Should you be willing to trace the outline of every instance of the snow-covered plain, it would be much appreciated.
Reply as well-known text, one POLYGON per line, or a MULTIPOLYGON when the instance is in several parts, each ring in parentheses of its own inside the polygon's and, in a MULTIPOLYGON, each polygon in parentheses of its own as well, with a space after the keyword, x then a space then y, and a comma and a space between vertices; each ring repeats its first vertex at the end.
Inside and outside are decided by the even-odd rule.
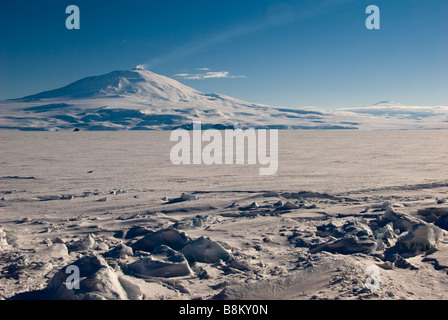
POLYGON ((257 165, 172 165, 169 155, 172 144, 167 131, 72 132, 24 132, 0 130, 0 247, 0 298, 157 299, 406 299, 448 299, 448 252, 446 246, 448 179, 448 131, 439 130, 399 131, 306 131, 288 130, 279 132, 279 168, 276 176, 259 176, 257 165), (64 271, 69 264, 79 265, 82 273, 89 270, 81 282, 81 289, 68 290, 63 283, 68 275, 64 271), (379 267, 373 288, 365 284, 372 282, 369 266, 379 267))

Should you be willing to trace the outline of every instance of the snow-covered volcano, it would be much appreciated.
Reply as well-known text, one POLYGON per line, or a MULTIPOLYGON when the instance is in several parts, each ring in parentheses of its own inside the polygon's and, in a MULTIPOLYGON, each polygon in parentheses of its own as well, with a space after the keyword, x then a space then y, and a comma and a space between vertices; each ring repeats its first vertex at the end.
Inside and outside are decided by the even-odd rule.
POLYGON ((61 88, 32 95, 23 98, 23 100, 48 99, 57 98, 77 99, 96 98, 116 98, 143 99, 157 102, 164 101, 173 103, 184 102, 205 102, 208 96, 203 93, 184 85, 173 79, 142 69, 134 69, 123 71, 114 71, 104 75, 87 77, 61 88))
MULTIPOLYGON (((184 85, 173 79, 139 68, 131 70, 117 71, 98 76, 87 77, 61 88, 32 95, 23 98, 1 102, 2 113, 0 119, 1 128, 14 128, 24 130, 50 130, 78 128, 84 130, 127 130, 150 129, 173 129, 179 127, 190 128, 193 121, 201 121, 204 127, 224 128, 247 127, 262 128, 308 128, 311 120, 318 120, 325 115, 317 110, 301 110, 269 107, 265 105, 250 103, 220 94, 205 93, 184 85)), ((318 123, 318 128, 344 128, 348 126, 337 124, 328 124, 324 121, 318 123)), ((316 123, 310 127, 317 127, 316 123)))
MULTIPOLYGON (((61 88, 40 93, 13 100, 0 101, 0 128, 5 129, 34 130, 72 130, 77 128, 83 130, 142 130, 190 128, 193 121, 201 121, 204 128, 250 128, 307 129, 357 129, 361 128, 374 129, 448 128, 446 112, 442 120, 440 114, 424 113, 425 119, 415 118, 392 117, 386 112, 373 112, 372 110, 396 109, 398 104, 391 106, 383 102, 367 109, 356 108, 330 112, 326 112, 311 108, 299 109, 275 107, 247 102, 220 94, 205 93, 187 86, 173 79, 139 68, 130 70, 114 71, 103 75, 84 78, 61 88)), ((406 107, 399 105, 400 110, 406 107)))

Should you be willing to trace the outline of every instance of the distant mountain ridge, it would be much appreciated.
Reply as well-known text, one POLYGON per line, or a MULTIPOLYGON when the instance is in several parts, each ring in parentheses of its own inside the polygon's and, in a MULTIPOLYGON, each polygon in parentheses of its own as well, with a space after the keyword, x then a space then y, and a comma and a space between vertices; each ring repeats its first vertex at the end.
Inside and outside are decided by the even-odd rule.
POLYGON ((221 94, 207 93, 196 90, 168 77, 140 68, 130 70, 114 71, 103 75, 87 77, 60 88, 31 95, 15 100, 0 101, 0 129, 37 130, 169 130, 177 128, 191 128, 192 121, 201 121, 204 128, 261 128, 294 129, 448 129, 448 108, 407 107, 394 102, 382 101, 369 107, 347 108, 330 112, 309 108, 300 109, 268 106, 261 104, 247 102, 221 94))

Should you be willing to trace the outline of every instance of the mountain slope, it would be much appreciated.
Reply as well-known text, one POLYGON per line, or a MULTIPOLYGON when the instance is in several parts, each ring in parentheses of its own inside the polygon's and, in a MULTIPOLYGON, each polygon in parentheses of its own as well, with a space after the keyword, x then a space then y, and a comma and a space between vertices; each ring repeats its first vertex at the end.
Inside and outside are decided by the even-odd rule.
POLYGON ((135 69, 124 71, 114 71, 104 75, 87 77, 61 88, 29 96, 22 98, 26 100, 61 98, 69 98, 73 99, 103 97, 144 97, 150 99, 154 99, 175 102, 183 100, 193 99, 201 93, 172 79, 154 73, 146 70, 135 69))
POLYGON ((137 68, 132 70, 114 71, 103 75, 84 78, 64 87, 24 97, 20 99, 0 101, 0 129, 39 130, 72 130, 76 128, 83 130, 142 130, 190 128, 193 121, 201 121, 204 128, 250 128, 307 129, 375 129, 448 128, 448 120, 447 113, 428 113, 415 117, 404 117, 394 109, 407 110, 405 106, 383 102, 369 107, 345 109, 339 111, 327 112, 311 109, 296 109, 275 107, 247 102, 220 94, 206 93, 196 90, 170 78, 137 68))

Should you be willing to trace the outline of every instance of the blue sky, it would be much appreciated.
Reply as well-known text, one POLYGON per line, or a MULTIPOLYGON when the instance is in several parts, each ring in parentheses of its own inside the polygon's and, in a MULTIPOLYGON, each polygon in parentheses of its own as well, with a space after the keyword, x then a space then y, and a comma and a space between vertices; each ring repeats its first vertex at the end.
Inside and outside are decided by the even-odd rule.
POLYGON ((63 86, 87 76, 103 74, 115 70, 130 69, 139 64, 145 64, 149 70, 174 78, 185 84, 202 91, 226 94, 243 100, 277 106, 294 107, 313 106, 324 109, 368 105, 385 99, 408 105, 448 105, 448 0, 312 0, 300 1, 230 0, 96 1, 59 1, 0 1, 0 99, 15 98, 63 86), (365 27, 366 7, 373 4, 381 9, 381 30, 369 30, 365 27), (67 30, 65 8, 72 3, 80 8, 80 30, 67 30))

